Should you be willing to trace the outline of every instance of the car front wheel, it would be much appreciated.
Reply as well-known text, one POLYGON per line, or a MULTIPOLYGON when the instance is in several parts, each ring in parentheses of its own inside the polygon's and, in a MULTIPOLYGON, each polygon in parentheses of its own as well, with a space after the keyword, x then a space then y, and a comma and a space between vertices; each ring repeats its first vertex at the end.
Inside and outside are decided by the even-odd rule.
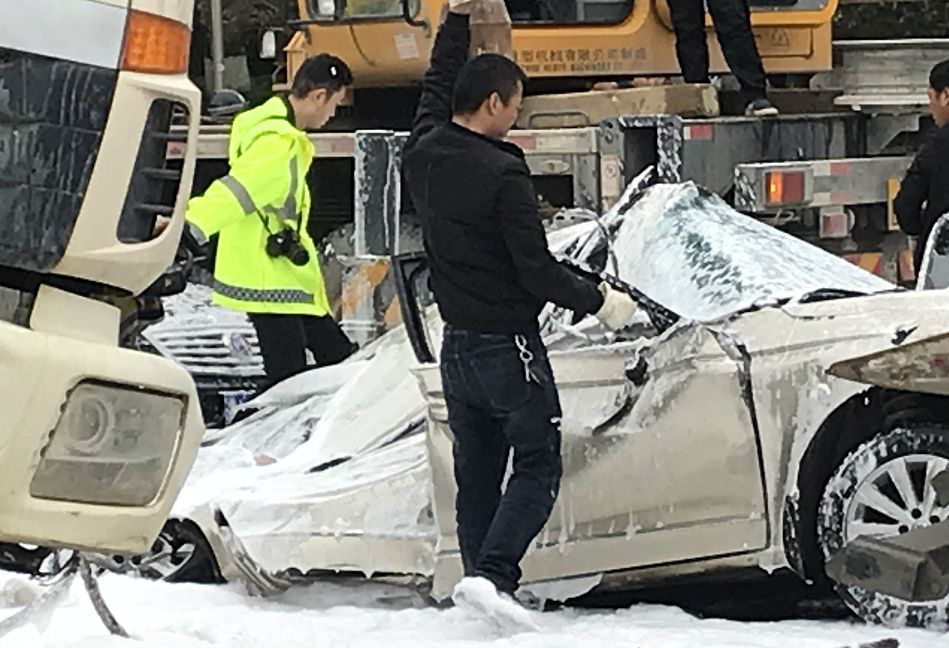
MULTIPOLYGON (((843 459, 826 484, 818 511, 817 522, 817 538, 824 560, 828 560, 849 543, 861 536, 884 538, 903 534, 920 527, 933 525, 949 518, 949 507, 940 506, 931 480, 949 466, 949 429, 934 424, 905 424, 879 435, 862 444, 843 459)), ((894 626, 932 627, 945 625, 949 619, 949 597, 941 600, 914 603, 857 587, 838 585, 838 592, 850 608, 868 622, 894 626)))

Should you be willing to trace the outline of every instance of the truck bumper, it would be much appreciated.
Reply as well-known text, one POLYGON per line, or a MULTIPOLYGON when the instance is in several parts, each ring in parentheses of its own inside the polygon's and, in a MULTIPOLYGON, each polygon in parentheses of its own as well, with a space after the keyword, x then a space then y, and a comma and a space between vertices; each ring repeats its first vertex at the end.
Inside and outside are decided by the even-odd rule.
POLYGON ((115 553, 142 553, 148 550, 158 533, 194 461, 204 430, 194 383, 185 370, 164 358, 117 347, 119 311, 108 305, 44 286, 36 297, 28 328, 0 321, 0 396, 4 411, 0 421, 0 541, 67 547, 115 553), (71 415, 78 407, 74 399, 81 384, 86 391, 101 389, 125 399, 122 407, 91 397, 92 407, 71 415), (156 443, 148 436, 161 427, 166 442, 156 443), (96 407, 105 402, 106 415, 99 417, 96 407), (159 427, 155 418, 165 417, 159 427))

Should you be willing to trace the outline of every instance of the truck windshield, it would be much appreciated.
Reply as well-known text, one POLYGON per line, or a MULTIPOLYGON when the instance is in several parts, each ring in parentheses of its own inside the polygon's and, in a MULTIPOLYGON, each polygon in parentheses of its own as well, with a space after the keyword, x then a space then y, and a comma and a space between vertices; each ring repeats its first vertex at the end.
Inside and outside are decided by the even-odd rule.
MULTIPOLYGON (((401 19, 403 15, 402 0, 348 0, 343 18, 351 20, 401 19)), ((326 0, 308 0, 311 15, 325 14, 324 4, 328 4, 331 11, 332 2, 326 3, 326 0)), ((418 0, 408 0, 410 15, 414 15, 418 12, 419 6, 418 0)))
MULTIPOLYGON (((521 25, 542 24, 617 24, 628 18, 636 2, 645 0, 505 0, 513 23, 521 25)), ((343 19, 354 20, 396 19, 403 17, 402 0, 347 0, 343 19)), ((805 10, 819 10, 827 5, 828 0, 748 0, 752 10, 778 10, 782 9, 805 10)), ((333 0, 308 0, 311 16, 331 14, 333 10, 333 0)), ((419 10, 419 0, 408 0, 410 15, 415 16, 419 10)))
POLYGON ((613 24, 621 22, 627 18, 632 10, 635 0, 505 0, 513 24, 613 24))
POLYGON ((792 9, 796 11, 818 11, 824 9, 827 5, 829 0, 749 0, 749 5, 752 10, 760 10, 765 11, 769 10, 792 9))
MULTIPOLYGON (((621 22, 626 19, 632 10, 634 0, 506 0, 506 4, 514 24, 608 24, 621 22)), ((344 18, 352 20, 364 20, 398 18, 403 15, 402 0, 347 0, 344 18)), ((326 0, 309 0, 311 15, 318 15, 326 0)), ((409 0, 410 14, 414 16, 418 11, 419 5, 418 0, 409 0)))

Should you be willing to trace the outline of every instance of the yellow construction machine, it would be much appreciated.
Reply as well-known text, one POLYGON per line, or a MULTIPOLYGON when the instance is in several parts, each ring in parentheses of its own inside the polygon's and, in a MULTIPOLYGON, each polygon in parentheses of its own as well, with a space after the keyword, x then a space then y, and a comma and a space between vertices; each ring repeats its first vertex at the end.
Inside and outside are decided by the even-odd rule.
MULTIPOLYGON (((505 0, 513 26, 513 47, 515 58, 533 80, 560 80, 568 87, 599 79, 678 75, 679 69, 675 54, 675 41, 667 0, 505 0)), ((298 0, 301 19, 296 33, 287 47, 289 77, 306 56, 319 52, 332 52, 347 61, 354 71, 357 88, 405 87, 417 82, 427 67, 434 36, 447 3, 441 0, 298 0)), ((832 62, 831 24, 839 0, 750 0, 753 28, 768 74, 805 73, 830 70, 832 62)), ((716 39, 709 38, 712 74, 728 71, 716 39)), ((705 17, 709 32, 713 32, 711 18, 705 17)))

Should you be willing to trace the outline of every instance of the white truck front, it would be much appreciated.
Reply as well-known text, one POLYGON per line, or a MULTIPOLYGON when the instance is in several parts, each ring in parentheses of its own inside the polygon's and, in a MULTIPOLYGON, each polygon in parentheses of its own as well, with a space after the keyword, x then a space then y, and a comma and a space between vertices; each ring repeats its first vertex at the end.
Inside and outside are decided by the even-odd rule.
POLYGON ((0 0, 0 405, 0 542, 70 547, 116 553, 144 553, 153 542, 192 465, 204 430, 192 379, 182 368, 162 358, 119 347, 120 310, 111 304, 141 293, 171 264, 180 237, 194 162, 190 144, 197 136, 200 95, 186 76, 194 0, 0 0), (181 171, 165 167, 172 113, 187 121, 184 159, 181 171), (158 237, 153 236, 155 219, 171 215, 173 224, 158 237))

